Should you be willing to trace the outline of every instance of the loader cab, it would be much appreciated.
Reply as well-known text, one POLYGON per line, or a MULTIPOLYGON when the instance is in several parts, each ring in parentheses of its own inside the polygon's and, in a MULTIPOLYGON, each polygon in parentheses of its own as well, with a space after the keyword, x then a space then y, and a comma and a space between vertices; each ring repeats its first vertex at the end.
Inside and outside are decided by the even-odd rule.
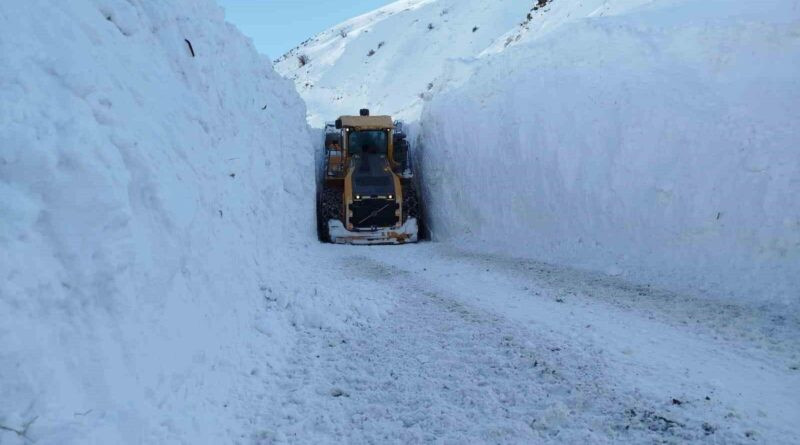
POLYGON ((394 152, 396 136, 394 132, 395 125, 390 116, 371 116, 368 110, 362 109, 359 116, 342 116, 336 120, 333 126, 335 130, 329 129, 325 130, 330 134, 334 131, 338 134, 343 145, 343 163, 347 164, 355 158, 373 154, 385 157, 393 167, 397 166, 394 160, 394 152))
POLYGON ((348 152, 351 155, 363 155, 370 154, 387 155, 389 150, 390 129, 368 130, 360 130, 351 131, 348 128, 345 132, 347 142, 348 152))

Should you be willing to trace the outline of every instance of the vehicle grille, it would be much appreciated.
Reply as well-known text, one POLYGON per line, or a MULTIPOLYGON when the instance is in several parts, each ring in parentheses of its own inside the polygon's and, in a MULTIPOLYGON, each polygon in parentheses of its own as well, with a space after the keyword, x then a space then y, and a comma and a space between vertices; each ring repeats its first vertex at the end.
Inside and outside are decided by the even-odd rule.
POLYGON ((356 228, 362 229, 394 227, 399 221, 399 217, 395 214, 399 206, 394 200, 380 199, 366 199, 357 201, 350 205, 350 209, 353 215, 350 220, 351 224, 356 228))

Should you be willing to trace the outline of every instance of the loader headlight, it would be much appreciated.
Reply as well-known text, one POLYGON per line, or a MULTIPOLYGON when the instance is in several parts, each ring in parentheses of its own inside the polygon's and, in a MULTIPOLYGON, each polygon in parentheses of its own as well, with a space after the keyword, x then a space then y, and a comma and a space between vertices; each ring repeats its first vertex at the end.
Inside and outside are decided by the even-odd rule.
POLYGON ((360 195, 356 195, 355 198, 356 200, 360 200, 361 198, 361 196, 360 195))
POLYGON ((388 199, 394 199, 394 197, 391 193, 389 196, 388 194, 388 199))

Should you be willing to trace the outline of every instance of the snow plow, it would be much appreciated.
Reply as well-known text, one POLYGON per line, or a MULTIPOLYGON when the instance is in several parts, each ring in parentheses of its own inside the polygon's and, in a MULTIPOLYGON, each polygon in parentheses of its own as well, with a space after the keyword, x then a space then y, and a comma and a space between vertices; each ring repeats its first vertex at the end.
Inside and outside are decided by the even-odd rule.
POLYGON ((342 116, 333 123, 326 125, 325 138, 317 200, 317 214, 319 238, 324 242, 361 245, 414 243, 419 240, 420 218, 420 205, 409 156, 409 146, 402 128, 402 123, 395 123, 390 116, 371 116, 368 109, 362 109, 359 116, 342 116))

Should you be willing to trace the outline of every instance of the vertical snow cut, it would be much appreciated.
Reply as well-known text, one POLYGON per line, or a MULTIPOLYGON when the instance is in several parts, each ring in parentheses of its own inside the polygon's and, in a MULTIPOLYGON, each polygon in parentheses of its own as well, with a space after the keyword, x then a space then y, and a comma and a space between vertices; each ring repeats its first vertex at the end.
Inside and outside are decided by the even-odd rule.
MULTIPOLYGON (((435 239, 479 243, 491 250, 597 270, 678 290, 755 303, 800 305, 800 201, 797 194, 800 184, 800 40, 797 33, 800 16, 796 1, 772 0, 761 2, 659 2, 614 15, 594 15, 543 34, 526 34, 500 53, 484 57, 465 84, 432 98, 421 117, 426 194, 432 231, 435 239)), ((554 2, 547 7, 554 13, 567 2, 554 2)))
POLYGON ((305 119, 305 107, 290 81, 281 78, 243 35, 224 21, 223 11, 210 0, 134 2, 119 0, 76 0, 67 2, 37 0, 0 2, 0 286, 0 443, 224 443, 248 431, 246 425, 266 381, 258 378, 278 366, 292 337, 290 324, 319 326, 350 315, 342 304, 331 308, 332 294, 295 288, 293 279, 313 288, 314 278, 303 278, 302 253, 314 239, 313 149, 305 119))

